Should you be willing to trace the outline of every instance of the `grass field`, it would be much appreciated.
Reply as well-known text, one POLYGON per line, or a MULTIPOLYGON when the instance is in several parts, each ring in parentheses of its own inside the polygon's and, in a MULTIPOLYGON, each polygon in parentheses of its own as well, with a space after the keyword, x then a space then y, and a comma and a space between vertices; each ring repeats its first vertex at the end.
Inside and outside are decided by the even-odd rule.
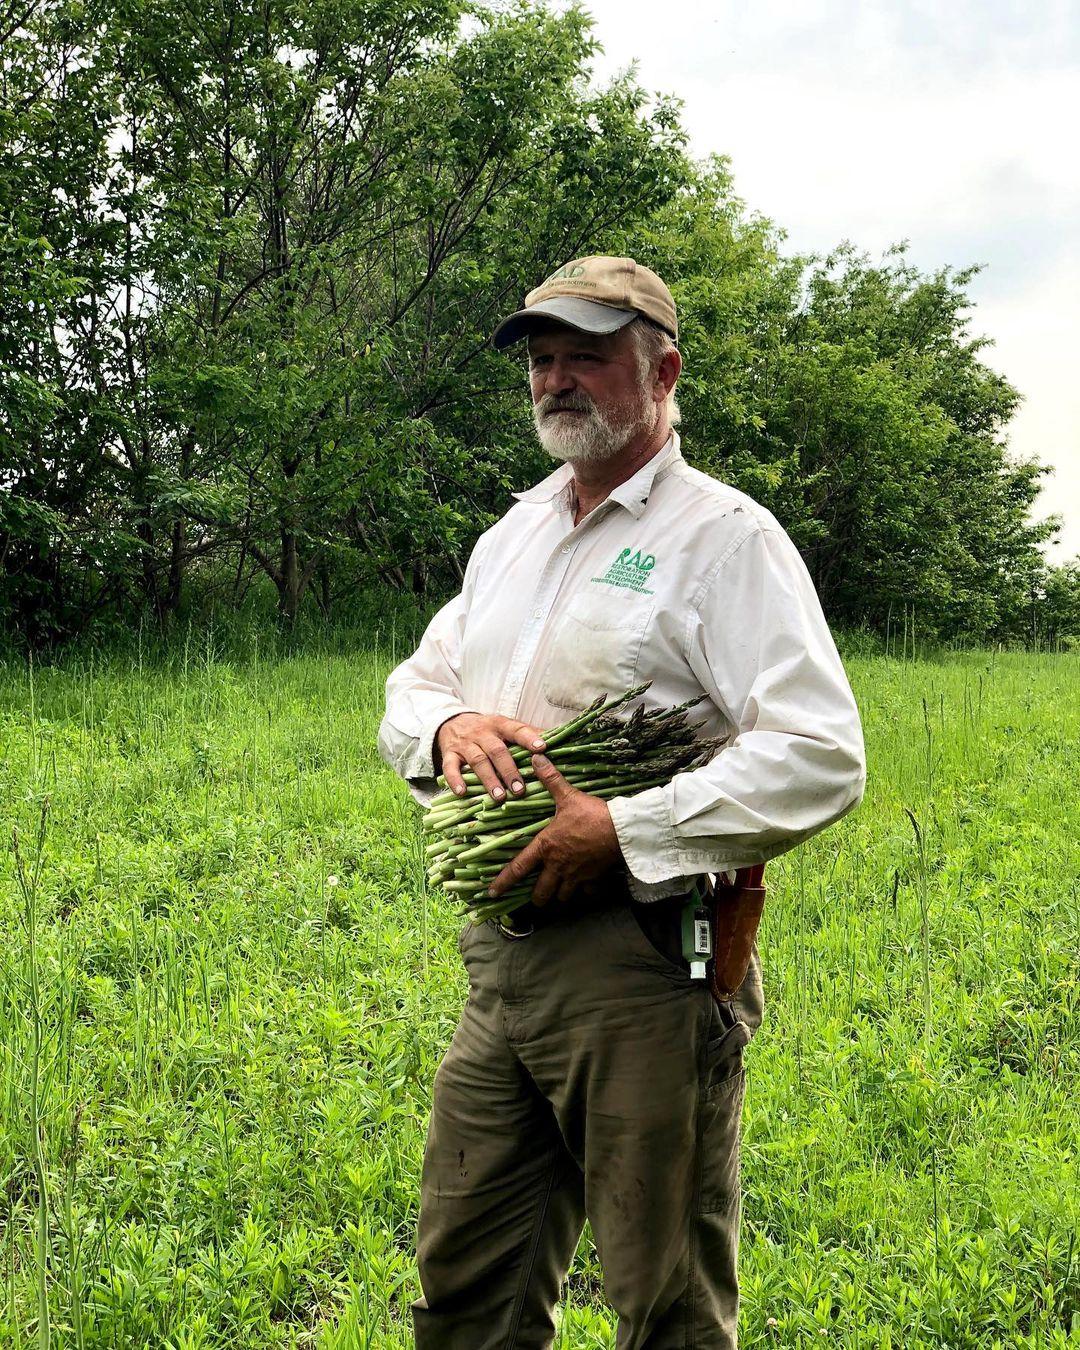
MULTIPOLYGON (((405 1347, 416 1282, 411 1248, 429 1085, 464 996, 455 915, 423 890, 414 805, 374 751, 388 649, 229 660, 189 645, 164 661, 85 659, 55 668, 0 667, 0 1346, 219 1347, 405 1347)), ((854 656, 847 663, 865 721, 870 776, 864 805, 830 832, 766 868, 771 890, 761 938, 768 1004, 765 1025, 751 1047, 744 1133, 743 1346, 1080 1347, 1080 800, 1080 656, 985 653, 918 661, 854 656)), ((571 1275, 560 1343, 564 1350, 614 1345, 596 1261, 584 1239, 571 1275)))

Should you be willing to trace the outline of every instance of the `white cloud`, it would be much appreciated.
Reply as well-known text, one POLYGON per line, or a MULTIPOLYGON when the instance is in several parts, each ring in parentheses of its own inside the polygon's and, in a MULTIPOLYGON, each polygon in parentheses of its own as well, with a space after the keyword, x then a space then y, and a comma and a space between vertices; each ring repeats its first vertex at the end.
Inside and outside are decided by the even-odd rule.
POLYGON ((1024 396, 1024 402, 1009 427, 1010 449, 1054 465, 1054 476, 1044 480, 1044 488, 1035 512, 1038 519, 1059 511, 1065 522, 1059 542, 1047 547, 1050 560, 1060 562, 1080 553, 1080 381, 1077 377, 1077 302, 1080 298, 1080 248, 1028 284, 1006 297, 988 299, 977 307, 972 328, 995 337, 995 346, 983 355, 989 364, 1004 371, 1024 396))
POLYGON ((1010 446, 1056 466, 1036 511, 1064 513, 1063 543, 1049 553, 1057 560, 1080 552, 1080 415, 1074 370, 1080 360, 1080 177, 1075 171, 1074 127, 1080 123, 1080 13, 1070 0, 1046 0, 1036 7, 1014 0, 964 0, 944 8, 927 0, 758 0, 753 4, 671 0, 663 9, 645 0, 588 0, 604 55, 595 62, 600 79, 636 61, 645 88, 681 96, 693 152, 729 154, 739 195, 787 231, 789 250, 825 252, 844 237, 874 255, 901 238, 910 240, 910 260, 923 269, 983 263, 984 271, 971 283, 972 328, 995 339, 985 357, 1025 393, 1025 403, 1010 429, 1010 446))

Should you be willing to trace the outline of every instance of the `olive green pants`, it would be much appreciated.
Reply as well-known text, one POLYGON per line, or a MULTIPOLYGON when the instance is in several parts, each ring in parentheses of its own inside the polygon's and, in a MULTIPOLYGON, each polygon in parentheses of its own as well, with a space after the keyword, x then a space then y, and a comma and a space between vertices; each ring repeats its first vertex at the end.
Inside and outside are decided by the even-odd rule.
MULTIPOLYGON (((762 1017, 757 954, 736 1004, 719 1006, 676 956, 663 954, 624 901, 568 913, 525 939, 510 940, 490 925, 466 926, 459 941, 470 979, 469 999, 436 1076, 421 1188, 417 1259, 423 1296, 413 1306, 417 1350, 539 1350, 554 1343, 553 1314, 586 1217, 592 1225, 608 1300, 618 1315, 618 1350, 728 1350, 736 1345, 740 1117, 744 1089, 743 1048, 762 1017)), ((678 906, 664 906, 675 924, 678 906)))

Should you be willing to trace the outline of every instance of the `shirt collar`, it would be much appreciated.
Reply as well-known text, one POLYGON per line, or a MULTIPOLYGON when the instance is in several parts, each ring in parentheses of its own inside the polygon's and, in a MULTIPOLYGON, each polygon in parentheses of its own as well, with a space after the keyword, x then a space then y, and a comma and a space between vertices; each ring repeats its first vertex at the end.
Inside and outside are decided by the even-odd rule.
MULTIPOLYGON (((630 478, 612 490, 608 499, 618 502, 636 519, 643 513, 654 483, 664 470, 682 458, 678 431, 673 430, 665 446, 660 450, 630 478)), ((510 494, 518 500, 530 503, 551 502, 555 510, 567 511, 571 508, 573 471, 570 464, 564 462, 554 472, 529 489, 510 494)))

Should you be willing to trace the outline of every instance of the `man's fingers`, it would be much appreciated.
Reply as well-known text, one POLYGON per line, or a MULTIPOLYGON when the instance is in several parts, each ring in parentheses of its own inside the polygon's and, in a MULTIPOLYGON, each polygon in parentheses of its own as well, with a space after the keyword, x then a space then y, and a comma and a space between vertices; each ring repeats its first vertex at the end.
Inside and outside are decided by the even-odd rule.
POLYGON ((497 801, 503 800, 507 794, 500 781, 499 776, 489 756, 482 746, 477 744, 466 748, 463 753, 466 761, 489 794, 497 801))
POLYGON ((540 907, 545 907, 560 889, 560 876, 549 866, 543 869, 534 886, 531 898, 533 905, 540 907))
MULTIPOLYGON (((545 744, 542 732, 528 724, 507 717, 493 717, 470 729, 475 739, 458 736, 454 748, 445 750, 442 755, 442 772, 450 789, 460 796, 467 790, 461 773, 467 766, 496 803, 506 800, 508 788, 513 797, 524 796, 526 790, 521 767, 515 760, 508 747, 515 744, 532 751, 545 744)), ((546 782, 553 796, 572 790, 547 758, 541 756, 541 761, 546 767, 546 779, 539 770, 538 775, 546 782)))
POLYGON ((514 743, 532 752, 545 749, 546 745, 542 731, 528 724, 515 722, 511 719, 503 719, 503 724, 498 728, 506 743, 514 743))
POLYGON ((458 795, 463 795, 467 789, 461 774, 461 757, 457 752, 449 751, 443 755, 442 771, 447 783, 448 787, 458 795))
POLYGON ((537 835, 502 870, 489 885, 489 896, 496 898, 522 880, 542 862, 542 846, 537 835))
POLYGON ((516 795, 524 792, 524 782, 522 781, 520 769, 511 756, 504 742, 494 737, 482 742, 482 747, 492 763, 503 784, 516 795))
POLYGON ((556 899, 559 904, 564 904, 577 897, 581 889, 575 880, 571 877, 563 877, 559 884, 556 899))
POLYGON ((550 760, 543 754, 534 754, 531 758, 532 766, 537 777, 544 785, 557 804, 566 797, 575 791, 550 760))

